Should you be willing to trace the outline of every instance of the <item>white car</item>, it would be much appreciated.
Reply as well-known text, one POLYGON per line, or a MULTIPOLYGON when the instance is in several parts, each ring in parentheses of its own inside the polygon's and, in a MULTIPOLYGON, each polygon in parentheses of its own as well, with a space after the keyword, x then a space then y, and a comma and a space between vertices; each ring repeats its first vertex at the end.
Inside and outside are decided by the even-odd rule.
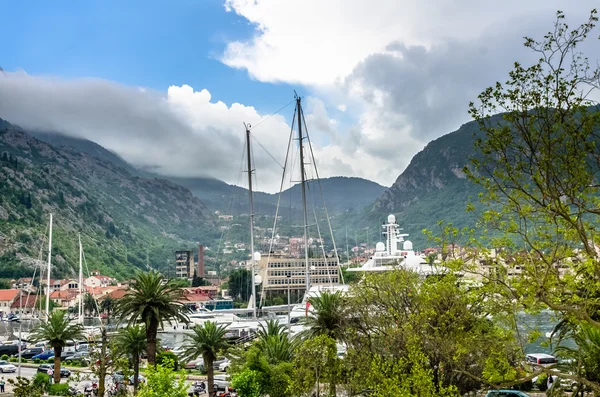
POLYGON ((219 371, 226 372, 230 366, 231 362, 229 359, 227 359, 221 363, 218 368, 219 371))
POLYGON ((12 373, 16 372, 17 368, 12 364, 6 361, 2 360, 1 362, 0 360, 0 372, 3 373, 12 373))
POLYGON ((228 381, 230 380, 229 375, 214 375, 214 385, 217 390, 222 390, 226 391, 229 387, 230 382, 228 381))

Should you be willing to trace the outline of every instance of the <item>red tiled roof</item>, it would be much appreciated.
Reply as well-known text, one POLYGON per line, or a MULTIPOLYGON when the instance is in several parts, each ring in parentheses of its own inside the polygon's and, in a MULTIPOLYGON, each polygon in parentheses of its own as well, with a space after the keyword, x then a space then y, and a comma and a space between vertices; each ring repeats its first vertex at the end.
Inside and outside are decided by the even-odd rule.
POLYGON ((179 301, 184 302, 199 302, 208 301, 212 299, 207 295, 201 294, 185 294, 181 300, 179 301))
POLYGON ((50 299, 72 300, 75 299, 76 295, 71 293, 68 291, 55 291, 50 295, 50 299))
POLYGON ((36 300, 36 295, 31 295, 27 296, 26 294, 23 294, 22 300, 17 297, 11 306, 12 309, 19 309, 20 307, 25 308, 33 308, 35 304, 36 300))
POLYGON ((1 290, 0 291, 0 301, 11 301, 18 295, 19 291, 18 289, 3 289, 1 290))
POLYGON ((127 290, 125 289, 120 288, 113 291, 108 294, 112 299, 120 299, 124 297, 127 294, 127 290))

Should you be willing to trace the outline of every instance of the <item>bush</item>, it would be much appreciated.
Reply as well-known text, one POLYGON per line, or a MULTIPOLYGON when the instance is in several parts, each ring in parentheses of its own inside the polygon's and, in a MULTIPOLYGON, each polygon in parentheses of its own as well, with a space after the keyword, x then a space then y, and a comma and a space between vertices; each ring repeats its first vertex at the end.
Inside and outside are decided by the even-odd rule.
POLYGON ((537 378, 535 382, 535 386, 541 391, 546 391, 547 389, 547 381, 548 377, 547 374, 543 373, 545 374, 540 374, 537 378))
POLYGON ((3 360, 8 360, 9 358, 10 357, 6 354, 2 354, 4 355, 0 356, 0 359, 3 360))
POLYGON ((54 362, 54 358, 50 358, 44 361, 49 364, 53 364, 54 362))
POLYGON ((14 357, 12 357, 7 360, 10 362, 14 362, 12 363, 17 362, 18 362, 18 358, 14 357))
POLYGON ((162 351, 157 354, 156 359, 156 364, 161 365, 165 365, 168 361, 170 365, 174 365, 174 370, 179 370, 179 363, 178 358, 173 352, 169 351, 162 351))
POLYGON ((69 384, 67 383, 60 383, 58 384, 50 384, 48 389, 48 393, 49 395, 58 396, 69 396, 69 384))
POLYGON ((41 359, 37 358, 33 359, 33 361, 36 365, 37 364, 41 363, 41 359))
POLYGON ((32 385, 36 388, 38 388, 43 392, 47 391, 50 384, 50 376, 44 373, 36 373, 32 379, 32 385))

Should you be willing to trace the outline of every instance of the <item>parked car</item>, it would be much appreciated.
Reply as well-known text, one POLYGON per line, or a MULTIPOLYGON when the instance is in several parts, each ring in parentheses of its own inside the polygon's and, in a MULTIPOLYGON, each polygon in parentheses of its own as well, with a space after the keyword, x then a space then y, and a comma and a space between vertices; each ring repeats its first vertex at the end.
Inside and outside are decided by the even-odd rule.
POLYGON ((214 376, 214 384, 217 390, 221 390, 225 391, 228 390, 230 383, 230 379, 229 375, 223 375, 219 374, 214 376))
POLYGON ((523 392, 518 390, 513 390, 507 389, 505 390, 491 390, 487 392, 486 397, 530 397, 529 395, 523 392))
MULTIPOLYGON (((112 376, 113 380, 113 382, 121 382, 125 379, 123 372, 119 370, 115 372, 112 376)), ((144 383, 147 379, 141 375, 138 375, 138 383, 144 383)), ((129 384, 133 384, 134 382, 134 377, 132 374, 128 379, 129 384)))
POLYGON ((36 360, 34 359, 46 360, 50 358, 54 357, 54 350, 49 350, 51 349, 47 350, 44 350, 42 353, 32 356, 32 359, 36 360))
POLYGON ((227 359, 221 363, 218 368, 219 371, 226 372, 230 366, 231 362, 229 359, 227 359))
POLYGON ((34 347, 23 350, 21 353, 21 357, 25 359, 30 359, 34 356, 39 354, 43 352, 45 350, 41 347, 34 347))
MULTIPOLYGON (((52 364, 42 364, 38 367, 37 371, 38 373, 42 373, 47 374, 47 373, 49 369, 54 369, 54 365, 52 364)), ((71 371, 67 369, 64 368, 60 368, 60 373, 62 378, 67 378, 71 375, 71 371)))
POLYGON ((224 357, 220 357, 213 361, 213 369, 218 370, 220 365, 225 362, 229 360, 228 359, 224 357))
POLYGON ((12 373, 16 372, 17 368, 12 364, 4 360, 0 360, 0 372, 3 373, 12 373))
POLYGON ((41 341, 43 342, 38 342, 32 347, 40 347, 45 350, 46 350, 48 346, 47 345, 48 342, 46 341, 41 341))
POLYGON ((543 353, 534 353, 532 354, 528 354, 526 355, 526 359, 527 363, 536 365, 547 366, 558 363, 555 357, 551 355, 543 353))
POLYGON ((185 369, 197 369, 197 365, 203 363, 203 361, 200 357, 199 359, 192 360, 187 362, 184 366, 185 369))
POLYGON ((77 344, 77 350, 78 352, 87 351, 85 352, 89 351, 89 344, 85 342, 84 342, 77 344))
POLYGON ((77 360, 85 363, 89 362, 89 353, 85 351, 81 351, 83 352, 78 352, 74 354, 69 355, 65 358, 65 362, 68 361, 73 361, 77 360))
POLYGON ((4 343, 0 344, 0 356, 6 354, 10 356, 13 355, 18 354, 19 348, 18 344, 7 343, 4 343))

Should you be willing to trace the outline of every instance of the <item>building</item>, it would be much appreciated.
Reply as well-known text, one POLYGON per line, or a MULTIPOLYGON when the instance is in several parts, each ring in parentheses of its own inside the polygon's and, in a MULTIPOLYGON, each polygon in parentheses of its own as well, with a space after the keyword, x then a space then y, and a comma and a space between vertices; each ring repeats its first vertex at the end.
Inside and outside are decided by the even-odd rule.
POLYGON ((205 295, 211 298, 212 299, 216 297, 217 297, 218 293, 219 287, 215 286, 197 286, 199 287, 184 288, 184 292, 186 295, 190 295, 194 294, 197 295, 205 295))
POLYGON ((87 287, 107 287, 111 285, 116 280, 110 277, 101 275, 96 273, 96 274, 89 277, 84 280, 84 286, 87 287))
MULTIPOLYGON (((289 285, 290 289, 297 291, 306 289, 305 280, 305 262, 304 258, 295 258, 273 257, 269 258, 265 256, 261 260, 259 265, 261 276, 265 291, 287 290, 289 285)), ((336 258, 309 258, 310 276, 310 280, 311 286, 322 285, 339 285, 339 267, 336 258)))
POLYGON ((19 294, 19 289, 5 289, 0 291, 0 312, 10 312, 13 304, 17 298, 19 294))
POLYGON ((194 272, 194 260, 193 251, 176 251, 175 254, 176 258, 175 262, 176 272, 176 278, 193 278, 194 272))
POLYGON ((197 276, 200 277, 204 277, 205 273, 205 252, 204 254, 205 249, 204 245, 199 245, 198 252, 198 261, 197 276))
POLYGON ((64 291, 58 290, 51 293, 50 298, 56 305, 64 308, 73 307, 78 304, 78 294, 71 291, 64 291))

